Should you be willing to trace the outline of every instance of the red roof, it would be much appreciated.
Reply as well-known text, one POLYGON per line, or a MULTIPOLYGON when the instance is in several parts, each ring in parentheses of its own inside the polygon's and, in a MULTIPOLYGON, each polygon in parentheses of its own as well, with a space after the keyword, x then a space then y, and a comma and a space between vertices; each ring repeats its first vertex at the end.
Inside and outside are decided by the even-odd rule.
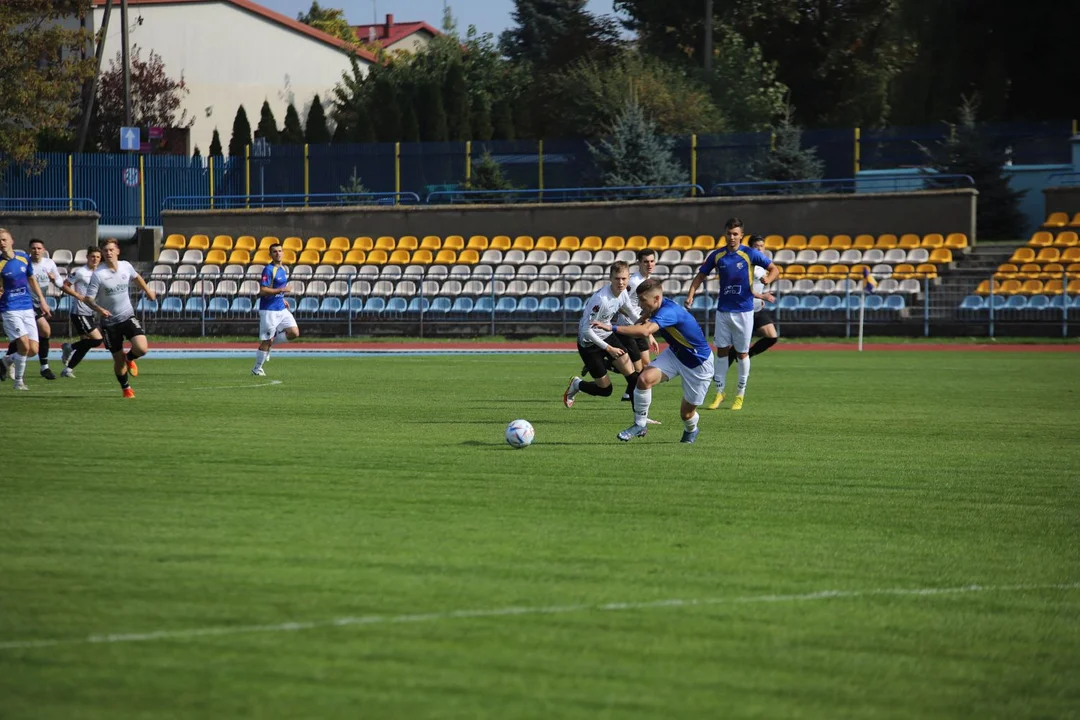
POLYGON ((395 23, 393 15, 388 13, 385 22, 377 24, 356 25, 352 26, 359 41, 367 43, 371 41, 371 28, 375 30, 375 42, 385 48, 389 47, 415 33, 421 31, 429 33, 433 37, 442 34, 426 22, 411 22, 395 23))
MULTIPOLYGON (((275 23, 329 45, 345 50, 355 52, 357 56, 370 62, 376 62, 375 56, 370 52, 282 14, 278 13, 249 0, 128 0, 129 5, 156 5, 189 4, 219 2, 233 5, 275 23)), ((107 0, 93 0, 93 6, 102 7, 106 5, 107 0)), ((114 0, 113 7, 119 13, 119 3, 114 0)))

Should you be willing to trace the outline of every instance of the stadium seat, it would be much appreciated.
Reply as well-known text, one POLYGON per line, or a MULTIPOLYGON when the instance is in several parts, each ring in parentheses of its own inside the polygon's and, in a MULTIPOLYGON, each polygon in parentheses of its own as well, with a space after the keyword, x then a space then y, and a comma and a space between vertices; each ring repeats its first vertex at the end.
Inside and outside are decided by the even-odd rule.
MULTIPOLYGON (((892 277, 880 279, 876 292, 882 294, 889 294, 902 291, 902 282, 892 277)), ((916 292, 918 288, 918 281, 914 281, 916 284, 916 292)), ((861 289, 861 280, 859 286, 861 289)), ((902 281, 907 283, 907 280, 902 281)))
POLYGON ((837 295, 829 295, 822 298, 820 307, 819 308, 820 311, 829 312, 839 311, 843 309, 843 299, 837 295))
POLYGON ((1075 263, 1080 262, 1080 247, 1072 247, 1064 249, 1058 261, 1064 263, 1075 263))
POLYGON ((221 296, 235 296, 238 292, 238 288, 236 280, 222 280, 217 283, 214 294, 221 296))
POLYGON ((476 315, 492 315, 494 308, 494 302, 490 295, 482 295, 476 299, 471 310, 471 314, 476 315))
POLYGON ((321 261, 324 265, 335 266, 341 265, 344 260, 341 250, 333 250, 327 250, 323 255, 321 261))
MULTIPOLYGON (((165 249, 160 252, 157 261, 158 262, 163 264, 174 265, 180 262, 180 256, 178 251, 174 249, 165 249)), ((84 264, 86 259, 84 259, 80 264, 84 264)))
POLYGON ((1009 263, 1004 263, 999 266, 997 272, 995 272, 994 278, 998 280, 1016 279, 1019 269, 1015 264, 1009 263))
MULTIPOLYGON (((669 249, 685 252, 693 249, 694 239, 687 235, 679 235, 670 240, 669 249)), ((661 238, 666 238, 666 236, 655 236, 661 238)))
POLYGON ((1030 246, 1035 248, 1048 247, 1052 245, 1054 240, 1054 237, 1052 233, 1047 231, 1036 231, 1027 244, 1030 246))
POLYGON ((472 298, 459 296, 454 299, 451 312, 455 313, 466 314, 472 311, 474 306, 474 302, 472 298))
POLYGON ((501 263, 503 258, 502 250, 489 249, 484 251, 480 258, 479 263, 495 265, 501 263))
POLYGON ((1080 240, 1076 231, 1068 230, 1059 233, 1053 242, 1053 246, 1056 248, 1068 248, 1080 245, 1080 240))
POLYGON ((863 251, 856 249, 849 249, 844 251, 840 255, 839 262, 845 264, 852 265, 861 263, 862 261, 863 251))
POLYGON ((591 236, 587 236, 582 239, 581 245, 581 249, 591 251, 601 250, 603 247, 603 240, 598 236, 593 235, 591 236))
POLYGON ((53 260, 62 270, 73 261, 73 257, 72 252, 67 249, 58 249, 48 254, 53 260))
POLYGON ((952 251, 948 248, 943 247, 935 249, 929 254, 928 261, 936 265, 947 264, 951 264, 953 261, 952 251))
POLYGON ((1061 295, 1065 289, 1062 281, 1057 279, 1052 280, 1048 280, 1043 283, 1042 293, 1048 295, 1061 295))
POLYGON ((884 308, 887 310, 898 311, 905 309, 905 300, 903 295, 895 294, 885 298, 884 308))
POLYGON ((546 251, 533 249, 535 250, 528 251, 524 262, 534 265, 539 266, 547 264, 548 257, 546 251))
POLYGON ((938 233, 925 234, 922 239, 920 247, 931 250, 944 247, 945 241, 943 236, 938 233))
POLYGON ((934 279, 938 277, 937 266, 931 263, 924 263, 916 266, 915 271, 916 276, 923 278, 934 279))
POLYGON ((1069 281, 1067 286, 1066 291, 1068 295, 1080 295, 1080 280, 1073 279, 1069 281))
POLYGON ((580 239, 575 236, 563 236, 559 242, 557 249, 571 252, 580 248, 580 239))
POLYGON ((172 296, 164 297, 161 303, 161 313, 167 313, 178 314, 183 311, 183 302, 180 297, 172 296))
POLYGON ((319 300, 314 297, 305 296, 305 297, 300 298, 299 303, 297 307, 297 311, 303 313, 316 313, 319 309, 319 300))
POLYGON ((460 252, 457 259, 457 262, 462 265, 476 265, 479 261, 479 256, 476 250, 472 249, 465 249, 460 252))
MULTIPOLYGON (((433 256, 431 251, 426 249, 417 249, 410 254, 406 253, 410 259, 407 262, 414 266, 425 266, 430 265, 433 261, 433 256)), ((395 251, 395 253, 391 255, 391 262, 394 263, 394 256, 400 251, 395 251)))
MULTIPOLYGON (((646 247, 659 252, 669 249, 670 245, 670 241, 667 236, 657 235, 651 237, 648 241, 646 247)), ((628 249, 636 250, 641 248, 634 247, 628 244, 628 249)), ((635 246, 638 243, 634 243, 635 246)))
POLYGON ((207 308, 208 314, 223 315, 228 313, 230 304, 228 298, 219 296, 210 298, 207 308))
MULTIPOLYGON (((365 265, 385 265, 388 261, 388 256, 386 250, 374 249, 367 253, 365 261, 365 265)), ((408 254, 406 251, 406 257, 408 254)))
POLYGON ((790 295, 779 297, 777 304, 778 310, 786 310, 793 311, 799 309, 800 303, 800 298, 790 295))
POLYGON ((426 311, 431 313, 445 315, 451 311, 453 303, 451 299, 447 297, 435 297, 426 311))
POLYGON ((180 261, 185 264, 200 265, 203 263, 204 257, 202 250, 194 249, 185 250, 185 251, 183 256, 180 261))
POLYGON ((427 298, 418 296, 410 299, 408 304, 407 311, 411 313, 425 313, 429 311, 432 302, 427 298))
POLYGON ((802 265, 807 265, 816 263, 818 258, 818 252, 814 250, 804 249, 796 252, 795 263, 802 265))
POLYGON ((844 279, 848 277, 850 271, 849 266, 840 264, 829 265, 826 277, 827 278, 834 281, 844 279))
POLYGON ((793 279, 805 276, 806 272, 805 266, 798 264, 789 264, 784 270, 784 276, 793 279))
POLYGON ((899 240, 897 246, 900 249, 907 251, 919 247, 921 243, 921 238, 917 235, 912 233, 902 234, 899 240))
POLYGON ((875 244, 875 249, 884 251, 896 248, 898 244, 897 236, 893 234, 888 233, 879 235, 875 244))
POLYGON ((442 246, 442 239, 437 236, 427 235, 429 236, 424 236, 420 242, 419 249, 430 251, 433 253, 438 251, 442 246))
POLYGON ((186 249, 191 250, 196 250, 205 251, 210 249, 210 241, 208 236, 203 234, 199 234, 197 235, 193 235, 189 240, 186 249))
POLYGON ((528 252, 533 249, 535 245, 534 237, 521 235, 514 238, 511 248, 528 252))
POLYGON ((1000 293, 1001 284, 997 281, 993 281, 993 287, 991 284, 992 280, 984 280, 980 282, 975 291, 975 295, 983 296, 990 295, 992 286, 994 294, 1000 293))
POLYGON ((395 250, 403 250, 411 252, 419 248, 419 241, 415 236, 407 235, 408 236, 403 236, 397 239, 395 246, 395 250))
POLYGON ((303 250, 315 251, 321 253, 327 249, 327 243, 324 237, 317 236, 308 238, 303 250))
POLYGON ((953 250, 965 250, 968 246, 968 239, 965 233, 951 233, 946 236, 945 240, 944 247, 953 250))
POLYGON ((176 279, 189 280, 195 279, 198 275, 198 271, 196 265, 186 264, 181 264, 176 270, 175 275, 176 279))
POLYGON ((1026 310, 1035 311, 1039 311, 1048 310, 1050 307, 1050 298, 1045 295, 1035 295, 1028 299, 1026 310))
POLYGON ((884 308, 885 302, 885 298, 879 295, 871 294, 864 297, 864 305, 866 310, 871 311, 880 310, 884 308))
POLYGON ((815 311, 819 309, 821 304, 821 299, 815 295, 808 295, 801 298, 799 305, 799 310, 804 311, 815 311))
POLYGON ((930 255, 930 251, 922 247, 908 250, 905 260, 909 263, 916 264, 929 262, 930 255))
POLYGON ((300 237, 293 236, 289 237, 286 237, 282 243, 283 249, 299 253, 303 251, 303 241, 300 237))
POLYGON ((894 248, 885 251, 884 258, 884 263, 891 264, 897 264, 906 262, 907 253, 904 249, 894 248))
POLYGON ((875 245, 875 239, 872 235, 866 234, 859 234, 854 239, 852 245, 852 249, 863 251, 873 249, 875 245))
POLYGON ((1042 266, 1036 263, 1025 263, 1020 266, 1015 279, 1023 280, 1032 279, 1038 279, 1042 271, 1042 266))
POLYGON ((817 258, 816 262, 820 264, 835 264, 840 262, 840 251, 831 248, 819 252, 817 258))
MULTIPOLYGON (((1053 263, 1060 262, 1061 256, 1060 250, 1056 247, 1040 248, 1034 261, 1038 263, 1053 263)), ((1020 248, 1017 252, 1024 249, 1029 249, 1027 248, 1020 248)))
POLYGON ((542 313, 559 313, 561 309, 560 299, 556 297, 546 296, 539 301, 537 312, 542 313))
POLYGON ((303 250, 299 256, 299 263, 303 264, 314 265, 319 264, 320 260, 320 255, 319 251, 313 250, 303 250))
POLYGON ((504 297, 499 297, 495 306, 495 311, 498 313, 511 313, 515 311, 517 307, 517 301, 514 297, 502 296, 504 297))
POLYGON ((268 250, 257 250, 252 259, 252 263, 258 265, 263 266, 272 262, 272 258, 268 250))
POLYGON ((243 249, 234 249, 229 256, 228 263, 233 264, 246 265, 251 263, 250 251, 243 249))
MULTIPOLYGON (((1026 295, 1039 294, 1044 293, 1044 284, 1041 280, 1033 279, 1024 281, 1019 292, 1026 295)), ((1011 281, 1006 281, 1007 283, 1011 281)))
POLYGON ((275 236, 265 236, 261 238, 257 250, 269 250, 270 247, 275 244, 280 244, 279 238, 275 236))
MULTIPOLYGON (((136 305, 135 309, 137 313, 155 313, 158 311, 159 305, 156 300, 150 300, 145 297, 141 297, 136 305)), ((70 300, 70 296, 65 296, 65 299, 70 300)))
POLYGON ((784 247, 789 250, 796 252, 807 249, 807 240, 805 236, 801 235, 792 235, 788 237, 784 247))
POLYGON ((492 238, 489 245, 489 249, 498 250, 502 252, 509 250, 512 246, 511 240, 508 236, 500 235, 492 238))
MULTIPOLYGON (((372 249, 379 250, 389 253, 394 250, 397 242, 394 237, 386 236, 381 236, 376 239, 372 249)), ((354 243, 354 249, 356 249, 356 245, 354 243)))
POLYGON ((1041 265, 1041 270, 1037 275, 1037 279, 1047 280, 1054 279, 1061 279, 1065 274, 1065 269, 1063 265, 1059 263, 1048 263, 1042 266, 1041 265))
POLYGON ((710 235, 697 235, 694 240, 693 248, 704 252, 708 252, 716 248, 716 240, 714 236, 710 235))
POLYGON ((538 298, 531 296, 521 297, 518 303, 515 313, 520 314, 534 314, 538 312, 540 305, 540 301, 538 298))
POLYGON ((831 241, 828 236, 821 234, 811 236, 807 244, 807 249, 819 251, 828 249, 831 241))
POLYGON ((440 250, 434 259, 434 263, 440 265, 454 265, 457 261, 457 253, 452 250, 440 250))
MULTIPOLYGON (((410 251, 405 250, 395 250, 391 252, 387 261, 388 263, 398 265, 406 265, 410 263, 411 259, 410 251)), ((374 251, 368 255, 370 263, 370 259, 374 255, 374 251)))
POLYGON ((344 262, 350 265, 363 265, 366 260, 366 251, 353 249, 348 252, 344 259, 344 262))
POLYGON ((1052 228, 1062 228, 1068 226, 1070 219, 1069 214, 1065 212, 1052 212, 1043 224, 1043 227, 1052 228))
POLYGON ((571 296, 563 298, 563 309, 569 313, 580 313, 583 309, 584 301, 579 297, 571 296))
POLYGON ((839 235, 834 235, 830 242, 829 248, 839 251, 845 250, 852 247, 852 238, 848 235, 841 234, 839 235))
POLYGON ((352 242, 346 237, 339 236, 332 238, 328 246, 328 249, 339 251, 343 254, 347 253, 352 247, 352 242))
POLYGON ((293 265, 297 263, 297 256, 296 251, 293 250, 283 249, 282 259, 282 263, 286 265, 293 265))
POLYGON ((180 250, 186 249, 186 239, 184 235, 178 234, 170 234, 166 239, 163 245, 163 249, 180 250))
POLYGON ((210 249, 214 250, 231 251, 233 248, 233 237, 226 235, 216 235, 212 241, 210 249))
POLYGON ((481 252, 488 249, 489 243, 487 236, 473 235, 469 239, 465 247, 467 249, 481 252))
POLYGON ((814 264, 806 267, 806 277, 813 279, 823 279, 828 273, 828 268, 824 265, 818 264, 814 264))
POLYGON ((773 252, 781 251, 784 247, 784 240, 783 236, 772 234, 766 236, 764 239, 764 248, 773 252))
POLYGON ((772 262, 778 265, 787 265, 795 262, 796 256, 794 251, 787 249, 783 249, 776 251, 772 262))
POLYGON ((626 250, 635 252, 648 246, 648 239, 640 235, 636 235, 630 237, 625 243, 623 250, 626 250))
POLYGON ((1003 309, 1006 310, 1012 310, 1016 311, 1025 309, 1027 305, 1027 298, 1022 295, 1014 295, 1009 297, 1008 297, 1005 305, 1003 309))
MULTIPOLYGON (((558 242, 554 236, 546 235, 548 236, 542 236, 537 239, 534 249, 539 251, 550 252, 556 250, 558 246, 558 242)), ((448 242, 446 249, 460 250, 460 247, 451 247, 448 238, 448 242)))
POLYGON ((976 295, 968 295, 962 301, 960 307, 961 310, 975 311, 979 311, 984 309, 984 302, 983 298, 976 295))
POLYGON ((356 237, 352 244, 351 250, 357 250, 366 252, 372 250, 374 247, 374 243, 371 237, 366 236, 356 237))
POLYGON ((205 302, 202 296, 189 296, 184 304, 184 311, 188 313, 197 313, 201 314, 205 312, 205 302))

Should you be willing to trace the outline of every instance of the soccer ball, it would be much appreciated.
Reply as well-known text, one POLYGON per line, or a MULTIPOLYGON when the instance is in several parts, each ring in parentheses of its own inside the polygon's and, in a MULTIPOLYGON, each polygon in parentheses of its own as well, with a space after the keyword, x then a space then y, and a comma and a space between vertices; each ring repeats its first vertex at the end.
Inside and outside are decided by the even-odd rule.
POLYGON ((505 438, 508 444, 513 447, 519 449, 529 446, 533 442, 534 436, 534 428, 529 422, 523 419, 519 419, 510 423, 507 427, 505 433, 505 438))

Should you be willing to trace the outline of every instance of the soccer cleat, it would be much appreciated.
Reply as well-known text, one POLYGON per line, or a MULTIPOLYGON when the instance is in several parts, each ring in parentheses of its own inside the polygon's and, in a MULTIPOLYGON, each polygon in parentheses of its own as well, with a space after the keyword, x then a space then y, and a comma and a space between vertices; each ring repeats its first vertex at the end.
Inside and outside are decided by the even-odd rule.
POLYGON ((621 401, 631 401, 631 395, 628 393, 624 393, 621 398, 621 401))
POLYGON ((263 369, 259 368, 253 368, 250 373, 254 376, 258 376, 262 377, 266 375, 263 369))
POLYGON ((68 362, 73 352, 73 348, 71 343, 66 342, 62 344, 62 364, 67 365, 68 362))
POLYGON ((680 442, 688 444, 694 443, 698 436, 699 432, 699 428, 695 426, 695 429, 691 431, 684 430, 680 442))
POLYGON ((731 410, 735 411, 740 410, 744 407, 743 406, 744 399, 742 395, 737 395, 732 404, 731 410))
POLYGON ((127 369, 129 374, 133 377, 138 377, 138 366, 134 360, 128 360, 127 363, 127 369))
POLYGON ((575 376, 571 378, 563 397, 563 403, 565 407, 570 408, 573 406, 576 394, 579 392, 578 385, 581 381, 581 377, 575 376))
POLYGON ((716 395, 712 403, 707 406, 707 409, 712 410, 718 409, 722 403, 725 398, 725 394, 721 391, 717 391, 716 395))
POLYGON ((636 437, 645 437, 647 434, 647 425, 639 425, 635 424, 617 434, 617 437, 620 441, 627 442, 636 437))
POLYGON ((56 375, 50 368, 46 367, 41 369, 40 374, 42 377, 48 380, 56 380, 56 375))
POLYGON ((65 367, 61 373, 61 377, 68 378, 75 378, 76 376, 73 370, 70 368, 65 367))
POLYGON ((28 390, 27 385, 22 381, 15 381, 14 386, 13 384, 13 389, 17 391, 24 391, 28 390))
POLYGON ((122 393, 124 398, 134 398, 135 396, 134 390, 130 387, 122 388, 122 393))

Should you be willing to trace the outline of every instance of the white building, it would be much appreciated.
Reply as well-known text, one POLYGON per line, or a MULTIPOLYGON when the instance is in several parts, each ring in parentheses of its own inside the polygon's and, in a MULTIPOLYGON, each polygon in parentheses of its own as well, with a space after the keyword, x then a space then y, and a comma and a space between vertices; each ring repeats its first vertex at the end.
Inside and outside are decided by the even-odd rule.
POLYGON ((392 52, 400 50, 411 53, 417 53, 425 49, 432 39, 441 33, 429 24, 421 21, 395 22, 393 14, 387 14, 385 22, 378 24, 352 26, 359 41, 367 44, 380 46, 384 50, 392 52))
MULTIPOLYGON (((218 128, 223 147, 228 145, 236 109, 243 103, 253 130, 257 127, 262 103, 268 100, 279 128, 283 126, 287 105, 293 101, 303 123, 314 94, 318 93, 328 111, 330 94, 344 72, 350 72, 350 58, 355 50, 364 69, 375 59, 368 51, 358 50, 341 40, 247 0, 128 0, 129 45, 139 45, 144 61, 152 50, 161 56, 167 74, 175 79, 182 75, 190 92, 182 105, 196 121, 191 128, 191 148, 197 145, 206 156, 214 129, 218 128)), ((121 48, 120 2, 114 0, 104 49, 103 72, 121 48)), ((94 29, 100 28, 106 0, 94 0, 94 29)))

